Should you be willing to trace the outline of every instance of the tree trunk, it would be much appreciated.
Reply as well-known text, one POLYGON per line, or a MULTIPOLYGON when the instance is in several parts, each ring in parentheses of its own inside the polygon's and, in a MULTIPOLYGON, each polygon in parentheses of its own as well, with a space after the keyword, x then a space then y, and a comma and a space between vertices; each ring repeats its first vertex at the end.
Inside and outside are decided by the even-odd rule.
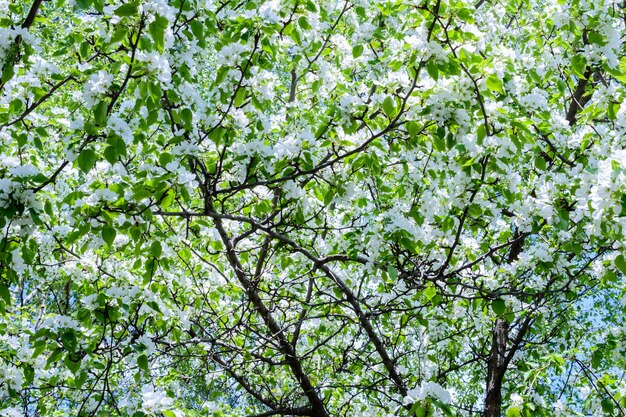
POLYGON ((485 405, 485 417, 500 417, 502 398, 502 385, 503 379, 506 369, 506 347, 509 330, 509 324, 504 318, 498 318, 494 325, 492 333, 493 337, 491 351, 489 355, 485 405))

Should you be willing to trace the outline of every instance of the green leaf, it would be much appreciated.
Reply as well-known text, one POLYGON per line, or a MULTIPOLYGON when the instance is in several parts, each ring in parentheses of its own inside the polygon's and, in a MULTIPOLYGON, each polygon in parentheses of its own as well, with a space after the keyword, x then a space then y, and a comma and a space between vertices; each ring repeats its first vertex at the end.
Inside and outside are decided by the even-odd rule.
POLYGON ((569 211, 564 209, 559 209, 558 212, 559 221, 556 226, 562 230, 568 230, 569 228, 569 211))
POLYGON ((573 73, 579 78, 583 78, 585 77, 586 65, 586 58, 580 54, 577 54, 572 57, 570 61, 571 68, 573 73))
POLYGON ((602 284, 613 283, 617 282, 617 274, 614 272, 610 270, 607 270, 601 280, 602 284))
POLYGON ((114 146, 119 156, 126 156, 127 154, 127 146, 124 140, 123 139, 118 137, 119 138, 117 138, 111 142, 111 146, 114 146))
POLYGON ((133 16, 138 14, 138 3, 134 2, 129 2, 117 8, 114 12, 115 15, 122 17, 133 16))
POLYGON ((412 121, 407 124, 407 129, 409 133, 409 135, 413 138, 417 137, 417 136, 420 131, 420 129, 418 123, 412 121))
POLYGON ((166 208, 170 207, 174 201, 175 195, 176 194, 174 190, 173 189, 169 189, 164 195, 161 200, 159 204, 161 207, 166 208))
POLYGON ((44 205, 44 210, 46 214, 51 217, 54 217, 53 207, 51 202, 49 201, 51 200, 46 200, 45 204, 44 205))
POLYGON ((384 100, 382 104, 382 106, 383 110, 388 117, 392 117, 395 111, 395 104, 393 99, 391 96, 387 96, 384 100))
POLYGON ((11 304, 11 295, 8 287, 4 282, 0 282, 0 296, 7 306, 11 304))
POLYGON ((414 416, 417 417, 428 417, 427 414, 428 409, 426 407, 417 405, 419 406, 415 407, 414 408, 413 406, 412 411, 414 411, 414 416))
POLYGON ((606 398, 601 401, 601 407, 604 412, 610 415, 614 415, 615 407, 615 406, 612 399, 611 399, 606 398))
POLYGON ((168 26, 168 20, 160 15, 157 15, 154 21, 150 23, 148 29, 151 36, 157 49, 162 52, 164 48, 164 39, 165 31, 168 26))
POLYGON ((496 92, 503 93, 503 85, 501 80, 496 74, 492 74, 487 77, 486 82, 487 87, 492 91, 496 92))
POLYGON ((161 152, 158 157, 159 161, 159 164, 163 167, 165 167, 169 162, 173 161, 173 156, 171 153, 165 152, 161 152))
POLYGON ((166 417, 176 417, 176 415, 173 411, 169 410, 164 410, 166 411, 162 411, 163 416, 166 417))
POLYGON ((237 107, 241 106, 244 102, 246 98, 246 92, 244 88, 239 88, 236 93, 235 96, 234 103, 235 107, 237 107))
POLYGON ((521 409, 518 407, 516 406, 512 406, 508 408, 506 412, 506 417, 522 417, 521 409))
POLYGON ((150 250, 151 255, 155 258, 159 258, 161 256, 162 252, 162 247, 159 241, 153 241, 151 245, 150 250))
POLYGON ((149 372, 149 365, 147 356, 144 354, 142 354, 138 356, 137 361, 137 365, 142 369, 147 372, 149 372))
POLYGON ((76 361, 72 360, 71 355, 67 353, 64 359, 64 363, 69 370, 74 374, 75 374, 79 371, 81 366, 81 362, 80 360, 76 361))
POLYGON ((104 1, 106 0, 91 0, 93 6, 95 10, 101 13, 105 12, 104 11, 104 1))
POLYGON ((97 158, 97 156, 94 150, 88 148, 81 151, 76 159, 78 166, 84 173, 88 173, 95 165, 97 158))
POLYGON ((504 301, 497 299, 498 300, 493 300, 491 304, 492 309, 496 315, 501 316, 505 314, 506 312, 506 306, 504 301))
POLYGON ((615 121, 617 117, 617 112, 619 111, 620 105, 619 103, 609 103, 608 105, 607 112, 608 116, 611 121, 615 121))
POLYGON ((597 369, 601 364, 603 358, 603 354, 601 350, 595 350, 592 354, 591 360, 591 364, 594 369, 597 369))
POLYGON ((626 260, 623 255, 619 254, 615 259, 615 264, 617 267, 622 273, 622 274, 626 275, 626 260))
POLYGON ((438 80, 439 73, 438 69, 438 65, 433 61, 429 60, 426 65, 426 68, 427 72, 432 79, 436 81, 438 80))
POLYGON ((541 171, 545 171, 546 169, 547 168, 545 159, 541 156, 537 156, 535 159, 534 163, 536 168, 541 171))
POLYGON ((185 108, 180 111, 180 118, 183 123, 185 130, 189 132, 193 131, 193 114, 191 110, 187 108, 185 108))
POLYGON ((396 281, 398 277, 398 273, 396 269, 393 265, 388 265, 387 270, 388 276, 394 281, 396 281))
POLYGON ((300 27, 304 30, 310 30, 311 28, 311 27, 306 17, 305 16, 301 16, 298 20, 298 23, 300 27))
POLYGON ((203 40, 205 36, 204 35, 204 26, 199 21, 195 20, 193 20, 189 25, 194 36, 199 40, 203 40))
POLYGON ((112 246, 116 236, 116 230, 112 227, 108 225, 103 228, 101 233, 102 235, 103 240, 110 246, 112 246))
POLYGON ((336 191, 335 189, 331 187, 331 188, 328 189, 324 195, 323 202, 324 200, 324 205, 327 206, 331 203, 336 191))
POLYGON ((102 100, 95 106, 93 110, 94 116, 94 120, 96 125, 102 126, 106 124, 108 113, 108 105, 106 101, 102 100))
POLYGON ((67 329, 61 333, 60 337, 64 348, 69 351, 75 351, 78 345, 78 341, 76 335, 73 330, 67 329))
POLYGON ((162 313, 161 308, 160 310, 159 304, 155 301, 148 301, 147 304, 154 310, 160 313, 162 313))
POLYGON ((431 402, 438 408, 442 411, 445 416, 449 417, 453 417, 456 415, 452 410, 452 408, 448 405, 437 399, 430 399, 431 402))
POLYGON ((79 51, 81 58, 86 59, 89 57, 89 51, 90 45, 88 42, 84 42, 82 43, 81 43, 79 51))
POLYGON ((105 158, 111 165, 115 164, 118 160, 119 159, 119 155, 116 148, 113 146, 109 146, 104 150, 103 154, 105 158))
POLYGON ((483 141, 486 136, 486 128, 484 124, 480 124, 477 129, 477 143, 480 145, 482 145, 483 141))
POLYGON ((313 13, 317 12, 317 7, 313 1, 311 0, 307 0, 305 4, 306 9, 313 13))
POLYGON ((14 75, 15 71, 14 70, 14 65, 12 65, 10 60, 5 58, 5 64, 2 70, 2 72, 1 79, 2 83, 6 83, 11 80, 14 75))
POLYGON ((510 325, 515 320, 515 316, 514 312, 509 311, 504 314, 505 321, 506 320, 510 325))
POLYGON ((27 386, 31 384, 33 382, 35 374, 33 366, 29 365, 25 365, 23 369, 24 375, 24 385, 22 386, 27 386))
POLYGON ((359 57, 363 54, 364 50, 364 46, 361 44, 354 46, 352 50, 352 55, 354 58, 358 58, 359 57))
POLYGON ((76 6, 79 10, 83 10, 88 9, 91 5, 91 0, 75 0, 75 4, 76 6))
POLYGON ((424 294, 426 298, 426 299, 430 301, 432 299, 436 296, 437 292, 436 288, 432 285, 428 285, 424 290, 424 294))
POLYGON ((62 348, 57 348, 51 353, 46 362, 45 370, 46 369, 47 369, 62 356, 63 352, 62 348))
POLYGON ((153 192, 146 188, 140 185, 138 186, 133 188, 133 199, 137 200, 138 201, 151 197, 153 194, 153 192))
POLYGON ((78 376, 75 377, 74 382, 74 386, 77 388, 79 388, 83 386, 86 381, 88 377, 88 376, 87 372, 83 371, 81 372, 80 372, 78 376))
POLYGON ((228 72, 231 68, 228 66, 223 65, 219 68, 216 73, 215 84, 217 85, 221 83, 225 78, 228 72))

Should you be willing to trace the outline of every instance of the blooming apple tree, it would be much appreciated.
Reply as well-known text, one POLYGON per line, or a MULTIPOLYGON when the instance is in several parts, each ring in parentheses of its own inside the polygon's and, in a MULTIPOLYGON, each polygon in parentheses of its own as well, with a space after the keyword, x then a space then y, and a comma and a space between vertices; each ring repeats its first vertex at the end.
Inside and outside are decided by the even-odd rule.
POLYGON ((623 3, 609 0, 478 0, 245 0, 0 0, 0 416, 378 416, 495 416, 626 415, 625 243, 626 239, 626 11, 623 3))

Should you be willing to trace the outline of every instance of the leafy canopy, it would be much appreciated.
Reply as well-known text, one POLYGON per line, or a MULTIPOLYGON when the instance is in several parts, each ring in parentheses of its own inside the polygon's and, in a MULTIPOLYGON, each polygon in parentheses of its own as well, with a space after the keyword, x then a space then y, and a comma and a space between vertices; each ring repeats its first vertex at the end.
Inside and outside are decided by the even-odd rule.
POLYGON ((394 416, 486 416, 626 415, 624 296, 626 212, 625 12, 622 3, 605 0, 514 1, 298 0, 93 0, 3 1, 0 5, 0 411, 7 416, 394 416))

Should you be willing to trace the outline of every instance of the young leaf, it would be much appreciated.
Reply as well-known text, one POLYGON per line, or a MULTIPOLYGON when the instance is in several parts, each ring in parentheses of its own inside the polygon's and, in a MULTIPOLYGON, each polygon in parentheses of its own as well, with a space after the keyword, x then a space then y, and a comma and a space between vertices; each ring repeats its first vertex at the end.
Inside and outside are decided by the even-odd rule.
POLYGON ((95 124, 100 126, 105 125, 107 119, 108 113, 108 104, 105 100, 101 100, 94 108, 93 111, 95 124))
POLYGON ((116 236, 116 230, 112 227, 107 225, 103 228, 101 233, 102 235, 103 240, 110 246, 112 246, 116 236))
POLYGON ((89 148, 86 148, 81 151, 76 159, 78 166, 84 173, 88 173, 95 165, 97 158, 95 151, 89 148))
POLYGON ((492 74, 487 77, 486 82, 487 87, 492 91, 496 92, 503 93, 503 85, 501 79, 497 76, 498 75, 492 74))
POLYGON ((121 17, 133 16, 138 14, 138 3, 134 2, 131 2, 124 4, 116 9, 115 8, 114 14, 121 17))
POLYGON ((137 365, 142 369, 147 372, 149 371, 149 364, 147 356, 144 354, 142 354, 138 356, 137 361, 137 365))
POLYGON ((357 44, 359 45, 354 46, 352 50, 352 55, 354 58, 358 58, 359 57, 363 54, 364 50, 364 46, 361 44, 357 44))
POLYGON ((387 96, 384 100, 382 104, 383 110, 388 117, 392 117, 394 115, 395 109, 395 104, 393 99, 391 96, 387 96))
POLYGON ((512 406, 508 408, 506 412, 506 417, 522 417, 521 409, 517 406, 512 406))
POLYGON ((506 312, 506 306, 504 302, 504 301, 497 299, 498 300, 493 300, 491 304, 492 309, 496 315, 501 316, 505 314, 506 312))
POLYGON ((301 16, 298 20, 298 23, 300 27, 304 30, 310 30, 311 28, 310 24, 305 16, 301 16))
POLYGON ((64 363, 69 370, 74 374, 75 374, 79 371, 81 366, 81 362, 80 360, 76 361, 72 360, 71 355, 67 353, 64 359, 64 363))
POLYGON ((162 52, 164 48, 164 39, 165 31, 168 26, 168 20, 160 15, 157 15, 154 21, 149 24, 148 29, 151 36, 158 51, 162 52))
POLYGON ((570 63, 572 71, 578 78, 584 78, 586 69, 586 58, 580 54, 576 54, 571 58, 570 63))
POLYGON ((241 106, 244 102, 246 97, 246 92, 244 88, 239 88, 236 93, 235 96, 234 103, 235 107, 237 107, 241 106))
POLYGON ((8 287, 5 283, 1 282, 0 283, 0 296, 7 306, 11 304, 11 295, 8 287))
POLYGON ((150 251, 151 255, 155 258, 159 258, 161 256, 162 252, 162 247, 160 243, 161 242, 155 241, 151 243, 150 251))
POLYGON ((426 68, 427 72, 431 78, 437 81, 439 76, 439 72, 437 63, 432 60, 429 60, 426 65, 426 68))

